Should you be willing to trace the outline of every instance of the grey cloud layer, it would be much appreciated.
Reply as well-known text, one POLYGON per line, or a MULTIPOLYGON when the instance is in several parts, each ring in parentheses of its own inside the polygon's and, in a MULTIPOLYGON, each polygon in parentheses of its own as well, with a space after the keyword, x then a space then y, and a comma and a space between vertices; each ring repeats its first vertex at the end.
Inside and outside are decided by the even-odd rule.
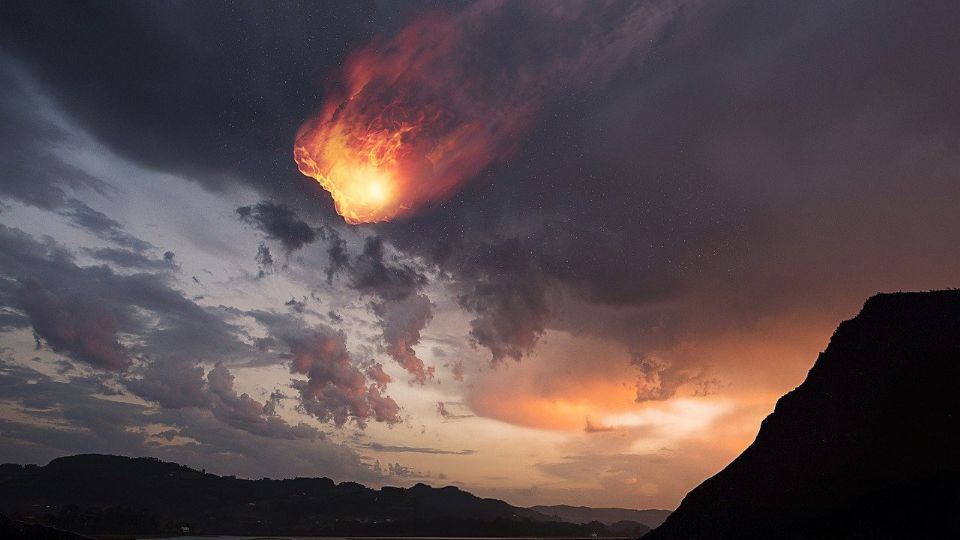
POLYGON ((421 332, 433 317, 433 304, 422 291, 428 280, 423 269, 410 262, 403 261, 398 257, 388 255, 384 241, 375 235, 365 239, 363 252, 352 258, 343 241, 333 229, 328 229, 326 234, 330 245, 328 249, 329 265, 327 271, 328 283, 341 272, 346 275, 349 286, 362 296, 372 298, 369 307, 378 320, 382 337, 381 349, 413 376, 412 382, 423 384, 434 377, 435 367, 425 365, 413 348, 420 342, 421 332))
POLYGON ((4 362, 0 367, 0 399, 14 404, 21 415, 33 418, 33 422, 17 422, 7 419, 0 420, 0 431, 4 438, 4 445, 0 446, 0 459, 5 462, 38 463, 67 454, 82 452, 117 453, 134 456, 147 455, 178 462, 220 473, 256 478, 266 476, 280 477, 311 476, 321 471, 336 478, 347 478, 358 481, 377 482, 382 478, 362 462, 358 454, 348 448, 328 441, 304 438, 274 440, 269 444, 248 430, 239 431, 215 418, 209 411, 202 409, 156 409, 136 404, 101 399, 100 386, 88 379, 56 380, 41 373, 4 362), (32 380, 33 384, 24 384, 23 380, 32 380))
POLYGON ((317 237, 317 232, 309 225, 298 217, 294 211, 284 205, 279 205, 266 200, 255 205, 237 208, 236 212, 243 221, 260 230, 269 238, 279 241, 289 252, 300 249, 305 245, 312 243, 317 237))
MULTIPOLYGON (((256 400, 232 392, 232 377, 226 367, 219 364, 205 376, 200 362, 252 363, 265 353, 244 339, 242 328, 227 320, 246 313, 224 308, 205 308, 190 300, 174 287, 167 273, 118 274, 106 266, 78 266, 66 248, 50 240, 42 244, 18 229, 0 225, 0 275, 0 305, 24 311, 38 338, 55 350, 96 368, 123 371, 132 366, 134 356, 144 365, 126 378, 127 386, 135 393, 168 408, 206 407, 228 423, 252 431, 295 437, 316 434, 299 426, 288 426, 256 400), (120 342, 119 333, 134 337, 120 342)), ((344 334, 319 324, 308 329, 299 317, 253 312, 254 317, 267 326, 273 337, 288 346, 292 372, 309 376, 301 390, 302 406, 323 421, 333 421, 338 427, 352 419, 362 425, 367 419, 396 423, 400 406, 383 394, 389 379, 380 369, 355 363, 346 350, 344 334)))

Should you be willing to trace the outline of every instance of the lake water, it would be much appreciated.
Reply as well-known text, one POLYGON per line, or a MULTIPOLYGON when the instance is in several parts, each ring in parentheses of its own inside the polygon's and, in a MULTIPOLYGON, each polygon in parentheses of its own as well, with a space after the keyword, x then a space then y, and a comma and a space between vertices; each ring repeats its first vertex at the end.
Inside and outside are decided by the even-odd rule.
POLYGON ((142 540, 623 540, 622 536, 612 539, 592 537, 587 537, 580 539, 569 537, 558 539, 552 539, 548 537, 531 538, 527 537, 411 537, 314 537, 288 536, 176 536, 174 537, 161 538, 151 537, 142 540))

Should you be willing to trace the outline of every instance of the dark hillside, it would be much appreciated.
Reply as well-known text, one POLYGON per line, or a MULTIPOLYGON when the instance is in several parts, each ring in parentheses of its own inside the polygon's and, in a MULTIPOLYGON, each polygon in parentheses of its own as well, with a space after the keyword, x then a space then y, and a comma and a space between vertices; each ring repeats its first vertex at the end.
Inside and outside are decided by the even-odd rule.
POLYGON ((725 469, 690 492, 677 510, 644 540, 674 540, 768 538, 960 538, 960 294, 958 290, 936 292, 884 294, 869 299, 857 317, 842 323, 802 384, 779 400, 774 412, 764 420, 755 442, 725 469))
POLYGON ((52 460, 47 466, 0 465, 0 512, 88 534, 121 534, 178 532, 181 526, 189 526, 192 533, 249 535, 276 534, 326 536, 543 536, 638 535, 649 529, 641 524, 625 528, 621 523, 615 531, 606 525, 551 522, 548 517, 528 509, 514 507, 500 500, 480 498, 454 487, 434 488, 421 483, 409 488, 384 487, 378 491, 353 482, 336 483, 327 478, 268 479, 250 480, 219 476, 151 458, 132 458, 103 455, 79 455, 52 460))

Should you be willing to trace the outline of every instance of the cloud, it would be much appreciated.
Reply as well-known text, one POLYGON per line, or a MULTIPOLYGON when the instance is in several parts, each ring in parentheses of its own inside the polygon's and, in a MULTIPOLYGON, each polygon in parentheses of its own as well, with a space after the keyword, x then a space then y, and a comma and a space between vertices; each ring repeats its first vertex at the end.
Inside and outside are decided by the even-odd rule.
POLYGON ((29 278, 21 282, 20 304, 27 314, 36 336, 43 339, 55 352, 65 352, 74 359, 102 369, 120 371, 129 367, 132 361, 129 351, 118 340, 116 319, 108 307, 92 297, 77 294, 67 298, 59 297, 43 287, 37 280, 29 278))
POLYGON ((4 181, 0 183, 0 195, 21 201, 25 204, 48 210, 65 209, 73 200, 69 193, 76 191, 105 191, 105 183, 73 166, 66 164, 51 150, 51 146, 67 144, 75 141, 68 131, 41 113, 47 104, 40 98, 36 86, 26 74, 24 65, 6 55, 0 55, 0 144, 0 155, 4 168, 4 181))
POLYGON ((350 259, 345 242, 336 230, 331 228, 326 228, 321 230, 322 237, 329 242, 329 247, 327 250, 328 260, 328 264, 325 272, 328 285, 332 283, 334 276, 341 271, 349 268, 350 259))
MULTIPOLYGON (((6 330, 31 327, 40 342, 76 362, 50 360, 60 379, 54 381, 26 369, 9 372, 30 392, 17 393, 11 380, 4 380, 8 397, 29 410, 27 416, 4 422, 5 454, 22 461, 86 451, 160 456, 182 462, 210 465, 209 455, 221 455, 220 471, 232 474, 254 471, 257 476, 284 474, 313 474, 319 469, 354 479, 380 480, 380 475, 361 462, 355 451, 323 440, 320 430, 304 423, 289 423, 277 415, 277 390, 264 402, 233 388, 233 375, 240 366, 261 365, 267 357, 253 343, 232 307, 201 305, 182 291, 175 253, 167 251, 158 259, 156 247, 129 234, 123 224, 73 196, 90 189, 109 199, 105 183, 59 165, 58 144, 69 156, 78 130, 64 130, 62 140, 48 137, 42 129, 33 140, 24 132, 9 134, 5 124, 3 138, 30 140, 35 177, 17 186, 4 182, 0 195, 65 216, 69 224, 110 243, 109 247, 69 249, 48 236, 32 236, 17 228, 0 225, 0 324, 6 330), (102 396, 126 395, 123 402, 138 398, 148 402, 123 409, 102 396), (78 261, 74 253, 97 258, 93 264, 78 261), (164 428, 162 437, 152 436, 157 424, 164 428), (64 425, 71 425, 71 433, 62 433, 64 425)), ((395 422, 400 407, 383 392, 389 379, 379 366, 369 366, 370 383, 368 404, 370 418, 395 422)), ((29 110, 25 102, 3 102, 7 112, 18 104, 29 110)), ((14 154, 0 151, 5 165, 14 154)))
POLYGON ((387 473, 391 476, 405 478, 420 477, 421 475, 416 472, 413 468, 396 463, 388 464, 387 473))
MULTIPOLYGON (((108 265, 79 266, 71 252, 51 238, 36 240, 19 229, 0 226, 0 243, 4 247, 0 259, 0 272, 7 280, 0 287, 0 303, 8 309, 29 316, 35 333, 53 348, 95 367, 116 370, 127 368, 134 357, 159 353, 166 357, 188 354, 217 358, 221 355, 244 355, 246 347, 238 340, 233 328, 217 315, 187 299, 173 284, 173 253, 164 254, 164 262, 148 258, 145 252, 154 249, 152 245, 127 233, 120 223, 69 195, 68 191, 94 190, 103 193, 107 192, 103 182, 75 171, 67 174, 59 168, 60 156, 51 151, 61 145, 77 144, 81 136, 50 119, 56 117, 43 100, 43 92, 27 93, 22 88, 13 94, 23 112, 13 124, 4 127, 15 131, 4 135, 18 141, 26 155, 1 151, 5 159, 26 159, 32 163, 33 188, 53 194, 43 202, 23 191, 11 192, 15 198, 67 216, 71 224, 125 249, 109 247, 86 251, 94 256, 137 271, 131 274, 118 274, 108 265), (120 339, 121 335, 137 336, 130 342, 120 339)), ((13 81, 29 89, 29 80, 15 71, 13 81)), ((3 102, 5 114, 17 110, 14 103, 3 102)), ((5 58, 0 66, 5 72, 13 68, 5 58)))
MULTIPOLYGON (((958 267, 948 256, 948 231, 960 225, 945 201, 960 201, 954 170, 960 161, 954 142, 960 132, 960 112, 949 94, 960 86, 951 58, 957 47, 945 21, 959 22, 957 9, 891 9, 878 16, 867 2, 848 7, 772 2, 751 13, 734 1, 704 5, 687 3, 654 46, 655 53, 624 65, 611 79, 584 92, 565 91, 507 166, 494 167, 456 197, 401 221, 376 226, 377 233, 401 252, 434 265, 449 278, 463 308, 474 315, 470 336, 498 362, 536 352, 546 331, 559 330, 616 341, 637 355, 670 363, 662 368, 639 362, 638 399, 661 400, 705 377, 712 361, 709 342, 733 338, 762 339, 755 326, 774 317, 800 317, 810 326, 841 318, 876 290, 950 286, 958 267), (921 223, 911 217, 920 209, 931 218, 921 223), (864 29, 879 23, 883 30, 867 35, 864 29)), ((538 39, 537 26, 526 26, 516 40, 538 39)))
POLYGON ((491 260, 481 263, 488 269, 476 269, 458 283, 459 302, 463 308, 478 315, 471 322, 470 336, 476 345, 489 349, 492 363, 497 364, 508 358, 519 361, 523 356, 530 353, 543 333, 550 317, 547 294, 547 286, 542 275, 532 266, 525 271, 514 269, 515 273, 503 270, 516 261, 515 254, 505 255, 520 245, 496 249, 505 259, 497 260, 498 255, 492 255, 491 260))
POLYGON ((108 248, 86 249, 83 251, 93 257, 119 267, 140 270, 176 270, 180 267, 174 262, 174 254, 170 251, 165 252, 163 259, 155 259, 147 256, 140 252, 130 250, 107 247, 108 248))
POLYGON ((366 239, 362 253, 351 261, 348 268, 350 285, 362 294, 375 296, 385 301, 398 301, 403 300, 427 283, 427 278, 416 267, 397 261, 389 262, 383 240, 379 237, 371 236, 366 239))
MULTIPOLYGON (((21 231, 0 225, 0 272, 6 279, 0 286, 0 300, 5 306, 24 311, 35 333, 54 350, 95 368, 107 371, 129 371, 121 379, 122 384, 137 396, 171 410, 198 409, 211 411, 216 419, 244 431, 271 438, 316 438, 316 429, 302 424, 289 425, 264 404, 244 394, 237 395, 233 390, 233 377, 224 363, 250 362, 261 355, 255 347, 244 342, 239 329, 225 321, 235 314, 230 310, 204 308, 189 300, 170 284, 168 272, 119 275, 106 266, 78 267, 72 254, 65 248, 49 239, 41 243, 21 231), (200 361, 214 362, 218 365, 206 375, 200 361), (128 336, 129 344, 121 343, 120 334, 128 336), (141 361, 135 367, 134 357, 141 361)), ((378 414, 386 418, 392 402, 372 391, 378 414)))
POLYGON ((76 453, 105 453, 155 457, 220 474, 231 474, 249 478, 315 476, 318 469, 335 478, 348 478, 369 483, 379 483, 384 477, 362 462, 356 451, 322 438, 266 438, 224 423, 204 408, 161 409, 134 403, 103 399, 97 382, 84 378, 56 380, 37 371, 15 365, 0 366, 0 398, 29 421, 0 420, 5 444, 0 447, 0 462, 43 463, 53 458, 76 453), (68 423, 71 429, 62 429, 68 423))
MULTIPOLYGON (((647 2, 575 5, 529 2, 447 8, 449 19, 478 22, 459 29, 458 45, 477 54, 439 84, 445 92, 450 79, 477 81, 469 92, 493 88, 492 102, 521 90, 517 104, 535 103, 542 113, 526 120, 528 136, 517 137, 508 163, 489 165, 455 196, 402 220, 373 227, 382 242, 439 270, 474 318, 471 337, 497 361, 531 354, 546 330, 569 330, 619 341, 641 355, 657 355, 672 362, 653 398, 667 397, 676 385, 664 380, 694 371, 708 360, 683 353, 685 335, 716 339, 747 331, 760 319, 791 311, 815 319, 838 318, 875 290, 949 285, 955 270, 946 231, 955 230, 957 105, 954 31, 959 13, 950 7, 888 7, 878 13, 867 1, 847 6, 773 1, 750 11, 737 2, 647 2)), ((47 83, 76 117, 110 147, 156 169, 191 173, 207 186, 252 185, 282 205, 310 198, 320 203, 297 211, 327 218, 333 211, 314 181, 278 182, 296 176, 288 148, 300 123, 321 102, 314 81, 333 78, 348 51, 361 48, 379 24, 385 45, 418 9, 396 6, 374 14, 355 7, 285 5, 271 28, 252 27, 249 5, 234 9, 181 6, 176 17, 159 16, 156 6, 116 6, 98 15, 98 24, 137 55, 116 55, 116 44, 83 24, 91 15, 78 8, 52 20, 41 6, 20 7, 4 28, 5 44, 47 83), (224 35, 250 35, 225 56, 195 59, 190 21, 213 20, 200 38, 215 43, 224 35), (171 81, 191 81, 191 96, 158 95, 157 72, 171 81), (163 36, 164 56, 139 39, 145 32, 163 36), (340 23, 318 40, 304 40, 306 29, 325 28, 332 19, 340 23), (54 44, 67 38, 86 45, 65 52, 54 44), (243 88, 271 88, 252 98, 243 88), (221 119, 231 117, 233 129, 224 132, 221 119), (277 44, 267 52, 255 44, 267 41, 277 44)), ((449 107, 469 118, 472 99, 449 107)), ((53 196, 56 190, 30 190, 35 200, 53 196)))
POLYGON ((453 362, 450 366, 451 372, 453 377, 455 381, 462 382, 464 381, 464 366, 462 360, 458 360, 453 362))
MULTIPOLYGON (((669 2, 638 3, 596 9, 570 5, 561 9, 542 4, 476 6, 449 12, 450 20, 476 22, 461 27, 452 64, 475 81, 476 98, 447 105, 461 117, 480 117, 493 105, 495 121, 523 128, 501 130, 513 165, 452 200, 407 221, 379 227, 377 238, 358 260, 350 279, 361 293, 394 299, 415 291, 401 265, 376 263, 386 241, 414 258, 421 257, 451 278, 462 306, 476 315, 470 333, 478 346, 489 349, 494 362, 530 354, 545 329, 570 323, 564 311, 553 309, 558 297, 570 294, 592 301, 642 303, 669 293, 678 283, 657 265, 673 253, 637 250, 646 240, 673 237, 660 231, 638 232, 635 217, 609 211, 607 198, 635 208, 650 195, 642 186, 617 192, 622 173, 603 170, 607 160, 593 152, 590 134, 578 119, 597 111, 640 66, 647 50, 667 39, 670 29, 684 20, 669 2), (611 272, 605 263, 633 238, 632 248, 639 251, 611 272), (520 133, 534 130, 555 135, 536 138, 543 152, 526 152, 520 133), (605 229, 607 220, 596 216, 611 216, 623 230, 605 229), (475 53, 475 61, 461 63, 458 51, 475 53), (600 189, 619 193, 615 198, 595 197, 600 189), (525 203, 539 200, 547 203, 533 210, 525 203), (530 157, 539 154, 549 157, 541 161, 530 157)), ((130 139, 129 124, 116 124, 101 112, 117 105, 104 97, 115 90, 105 83, 124 70, 103 70, 99 91, 92 92, 65 69, 61 52, 52 51, 42 39, 11 30, 18 38, 16 51, 29 50, 39 73, 71 98, 70 107, 95 133, 122 154, 164 170, 204 172, 193 176, 209 185, 222 186, 228 177, 252 182, 266 193, 276 190, 277 162, 289 164, 289 148, 278 154, 276 142, 281 132, 291 133, 314 105, 269 99, 239 110, 195 110, 186 116, 176 115, 150 93, 154 87, 128 75, 124 84, 139 98, 123 100, 127 118, 155 119, 130 139), (257 129, 232 129, 227 144, 218 125, 223 117, 245 117, 258 118, 257 129)), ((278 33, 279 46, 290 54, 274 62, 259 84, 282 80, 290 87, 308 88, 311 80, 291 58, 304 58, 299 27, 278 33)), ((222 107, 233 108, 222 97, 237 90, 213 75, 236 65, 219 61, 204 66, 202 79, 191 73, 194 88, 222 107)), ((250 206, 244 213, 254 226, 302 224, 277 202, 250 206)), ((141 9, 119 8, 105 15, 100 23, 128 29, 144 24, 141 9)), ((214 18, 228 35, 259 35, 260 30, 243 28, 243 18, 224 13, 214 18)), ((294 201, 317 194, 315 182, 283 183, 293 192, 276 200, 294 201)), ((408 353, 411 343, 389 343, 401 365, 412 365, 415 380, 425 378, 408 353)), ((71 65, 84 65, 87 73, 101 71, 105 56, 122 65, 125 59, 101 54, 96 63, 79 53, 71 65)), ((106 44, 72 24, 56 33, 86 40, 93 51, 106 44)), ((446 73, 437 84, 453 97, 462 95, 460 77, 446 73)), ((330 250, 331 269, 345 267, 344 244, 333 240, 330 250)), ((175 38, 182 30, 167 27, 161 35, 170 36, 172 51, 197 63, 175 38)), ((259 62, 261 49, 238 47, 234 55, 249 55, 244 66, 259 62)), ((289 20, 324 19, 321 14, 293 7, 289 20)), ((369 16, 341 14, 349 24, 365 25, 369 16)), ((628 101, 627 113, 643 107, 623 98, 615 106, 628 101)), ((289 227, 280 226, 274 236, 283 239, 289 227)), ((147 17, 163 27, 165 18, 147 17)), ((656 222, 657 215, 648 215, 644 223, 656 222)), ((25 19, 42 15, 25 10, 25 19)), ((141 47, 136 39, 130 39, 130 47, 141 47)), ((147 50, 141 61, 153 58, 147 50)), ((622 139, 637 140, 628 132, 622 139)))
POLYGON ((46 6, 21 6, 10 10, 0 25, 0 44, 12 54, 28 59, 31 70, 91 133, 124 157, 143 164, 150 169, 176 172, 216 189, 225 189, 239 178, 255 182, 267 191, 301 193, 302 186, 279 180, 278 170, 294 174, 289 145, 299 123, 317 104, 304 96, 316 96, 316 82, 340 63, 342 55, 368 38, 374 32, 414 6, 375 8, 371 5, 315 6, 292 4, 278 8, 275 24, 265 27, 257 22, 263 9, 254 3, 235 6, 115 6, 95 16, 76 6, 65 6, 54 19, 46 6), (191 97, 159 90, 165 81, 191 81, 191 97), (216 48, 229 36, 245 36, 227 51, 216 48), (85 43, 84 47, 65 52, 56 42, 85 43), (200 60, 195 56, 196 47, 217 52, 200 60), (244 84, 238 84, 237 73, 246 73, 244 84), (155 33, 155 40, 143 40, 144 33, 155 33), (265 69, 249 71, 250 65, 263 65, 265 69), (262 48, 268 42, 275 43, 277 48, 262 48), (224 120, 228 118, 232 128, 224 129, 224 120), (249 88, 262 88, 263 92, 250 93, 249 88))
POLYGON ((585 421, 584 433, 599 433, 615 431, 617 429, 614 427, 601 424, 597 424, 592 422, 588 416, 585 421))
POLYGON ((324 422, 330 422, 339 428, 351 422, 363 430, 370 420, 392 424, 399 422, 400 406, 390 397, 384 394, 390 378, 378 363, 372 360, 355 361, 347 349, 345 333, 321 323, 306 324, 300 316, 259 310, 243 311, 235 310, 235 313, 251 317, 264 327, 269 334, 270 340, 260 342, 262 350, 289 359, 289 369, 292 374, 306 375, 306 380, 296 378, 291 384, 298 391, 302 410, 324 422))
POLYGON ((445 474, 440 473, 435 476, 431 471, 421 471, 417 470, 412 467, 403 465, 399 463, 388 463, 385 471, 378 460, 374 466, 374 471, 379 471, 390 477, 397 478, 422 479, 434 479, 444 480, 447 478, 445 474))
POLYGON ((258 272, 257 277, 262 278, 274 272, 274 260, 269 248, 265 244, 261 243, 258 248, 255 258, 256 264, 257 262, 258 272))
POLYGON ((299 250, 305 245, 312 243, 316 240, 317 236, 315 229, 305 222, 291 209, 285 205, 274 203, 270 201, 261 201, 255 205, 238 207, 235 211, 241 220, 264 233, 270 239, 279 241, 288 252, 299 250))
POLYGON ((382 240, 375 236, 366 238, 362 253, 353 259, 344 251, 339 236, 332 236, 330 264, 328 271, 328 280, 341 271, 346 273, 350 287, 364 296, 373 296, 374 300, 368 305, 377 318, 381 331, 381 349, 413 376, 412 382, 423 384, 434 377, 435 368, 424 364, 423 360, 418 357, 413 347, 420 343, 422 331, 433 317, 433 305, 427 296, 420 292, 428 282, 426 275, 415 265, 395 259, 390 261, 382 240))
POLYGON ((142 240, 124 231, 122 225, 117 221, 98 211, 91 208, 84 203, 76 199, 69 199, 60 213, 69 219, 73 225, 89 232, 102 239, 133 250, 138 252, 142 252, 155 248, 151 243, 142 240))
POLYGON ((201 366, 167 361, 160 361, 149 364, 140 377, 128 379, 125 384, 134 393, 144 399, 158 403, 162 408, 178 409, 188 407, 205 407, 208 403, 208 398, 204 376, 204 371, 201 366))
POLYGON ((431 448, 414 447, 390 445, 385 445, 373 442, 362 445, 363 447, 377 452, 398 453, 415 453, 439 455, 471 455, 476 454, 476 451, 467 449, 456 451, 431 448))
POLYGON ((457 420, 474 417, 475 415, 469 413, 457 412, 453 412, 456 410, 469 410, 462 403, 456 402, 448 402, 438 401, 436 406, 437 414, 445 420, 457 420))
POLYGON ((29 327, 30 323, 29 318, 21 312, 3 306, 0 310, 0 332, 29 327))
POLYGON ((392 378, 383 370, 383 365, 376 361, 370 360, 360 364, 367 378, 374 382, 381 391, 385 390, 387 385, 392 382, 392 378))
POLYGON ((230 425, 258 435, 272 438, 295 439, 314 439, 323 435, 317 429, 302 422, 292 426, 274 414, 274 406, 269 406, 254 399, 245 393, 238 395, 233 387, 234 377, 224 364, 219 363, 207 373, 207 387, 213 403, 211 409, 215 416, 230 425))
POLYGON ((379 319, 382 327, 382 337, 385 345, 384 350, 413 377, 413 381, 421 384, 434 377, 434 368, 425 366, 424 362, 416 355, 413 346, 420 342, 422 330, 433 317, 431 301, 424 294, 417 294, 398 301, 383 301, 373 303, 373 311, 379 319))
POLYGON ((344 334, 322 325, 315 325, 311 332, 289 338, 288 342, 292 357, 291 372, 307 375, 307 380, 293 383, 301 395, 303 409, 325 422, 332 422, 339 428, 351 420, 363 427, 368 419, 389 423, 399 422, 399 405, 388 396, 383 396, 377 384, 368 384, 365 375, 352 361, 346 347, 344 334))
POLYGON ((3 81, 0 86, 0 157, 5 171, 4 180, 0 185, 0 194, 34 207, 55 212, 67 218, 71 224, 109 242, 140 252, 152 249, 152 245, 124 231, 120 223, 77 199, 74 194, 91 192, 106 194, 108 190, 106 183, 64 160, 55 150, 77 144, 79 137, 70 131, 61 119, 55 119, 48 113, 51 106, 26 73, 23 66, 6 55, 0 55, 0 71, 3 81))
POLYGON ((323 435, 315 428, 303 423, 292 425, 275 414, 276 402, 261 403, 245 393, 238 395, 233 386, 234 376, 224 364, 219 363, 205 374, 201 366, 188 363, 165 361, 155 361, 138 377, 125 379, 124 385, 138 396, 148 401, 154 402, 164 409, 183 409, 194 408, 212 411, 214 417, 232 427, 257 435, 274 439, 315 439, 323 435))

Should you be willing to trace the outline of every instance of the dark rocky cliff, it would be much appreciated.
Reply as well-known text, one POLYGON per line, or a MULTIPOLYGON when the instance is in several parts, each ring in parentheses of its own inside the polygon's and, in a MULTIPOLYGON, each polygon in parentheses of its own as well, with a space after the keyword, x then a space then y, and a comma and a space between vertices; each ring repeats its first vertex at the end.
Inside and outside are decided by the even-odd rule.
POLYGON ((858 316, 841 324, 803 383, 778 401, 774 412, 764 420, 755 442, 722 471, 690 492, 673 514, 644 540, 779 538, 960 538, 960 290, 938 292, 883 294, 869 299, 858 316))

